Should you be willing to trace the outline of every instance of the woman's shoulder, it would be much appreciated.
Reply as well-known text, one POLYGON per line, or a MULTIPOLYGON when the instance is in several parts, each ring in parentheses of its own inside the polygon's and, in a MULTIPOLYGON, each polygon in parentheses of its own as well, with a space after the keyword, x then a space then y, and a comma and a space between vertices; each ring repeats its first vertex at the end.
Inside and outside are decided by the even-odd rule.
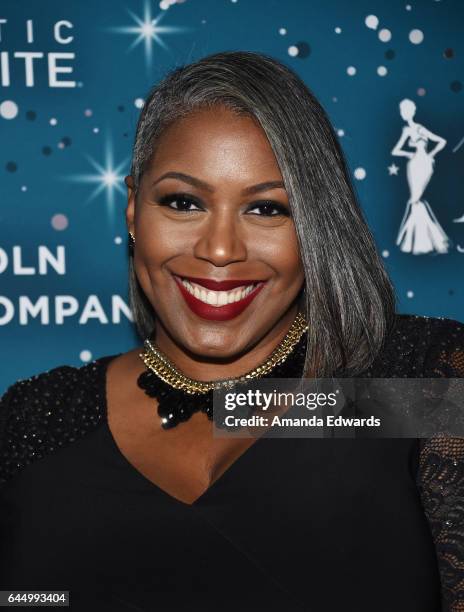
POLYGON ((418 332, 422 333, 424 332, 435 337, 437 335, 443 334, 447 336, 451 333, 451 337, 458 337, 458 335, 464 333, 464 323, 455 319, 443 317, 436 317, 413 314, 406 314, 396 313, 394 321, 393 330, 397 333, 404 330, 413 334, 418 332))
POLYGON ((32 460, 45 454, 47 446, 62 446, 76 439, 97 425, 104 414, 105 398, 105 375, 106 365, 118 355, 107 355, 81 366, 60 365, 54 368, 20 380, 10 385, 0 399, 0 482, 32 460))
POLYGON ((97 379, 99 371, 103 369, 106 363, 117 357, 117 355, 109 355, 101 357, 81 366, 60 365, 53 368, 19 380, 9 386, 0 399, 1 405, 24 403, 20 400, 25 400, 26 404, 31 397, 36 406, 41 399, 45 400, 53 395, 62 395, 66 396, 78 386, 82 389, 83 387, 81 383, 92 383, 97 379))
POLYGON ((377 373, 372 375, 385 376, 438 377, 464 377, 464 323, 454 319, 442 317, 433 317, 411 314, 397 314, 395 317, 391 328, 386 338, 385 344, 375 363, 377 373))
POLYGON ((425 357, 424 368, 424 376, 431 377, 464 377, 464 324, 457 320, 441 317, 439 318, 433 318, 429 323, 427 334, 429 338, 427 350, 425 357))

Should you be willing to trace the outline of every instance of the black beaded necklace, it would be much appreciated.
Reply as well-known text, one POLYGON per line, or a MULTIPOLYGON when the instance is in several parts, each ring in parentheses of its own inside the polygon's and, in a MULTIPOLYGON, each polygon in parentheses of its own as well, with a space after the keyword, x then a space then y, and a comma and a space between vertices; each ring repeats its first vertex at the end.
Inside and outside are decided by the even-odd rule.
MULTIPOLYGON (((152 368, 148 368, 138 377, 137 384, 150 397, 156 398, 158 402, 158 411, 163 429, 169 429, 176 426, 180 423, 186 421, 196 412, 204 412, 209 420, 213 420, 213 389, 199 393, 193 393, 181 388, 177 388, 165 382, 152 368)), ((259 378, 298 378, 302 376, 306 350, 307 334, 307 326, 302 332, 301 328, 298 333, 299 338, 293 345, 288 355, 264 374, 260 375, 259 378)), ((145 361, 147 353, 141 353, 140 357, 145 361)), ((166 364, 170 364, 165 356, 166 364)), ((229 382, 234 383, 236 379, 233 379, 229 382)), ((147 348, 147 340, 144 344, 147 348)))

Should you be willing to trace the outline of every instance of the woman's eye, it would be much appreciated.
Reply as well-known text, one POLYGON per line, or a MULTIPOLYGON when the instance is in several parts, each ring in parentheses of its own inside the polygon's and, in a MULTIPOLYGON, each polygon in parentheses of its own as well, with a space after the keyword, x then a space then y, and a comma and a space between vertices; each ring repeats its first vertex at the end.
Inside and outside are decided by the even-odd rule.
MULTIPOLYGON (((197 201, 190 196, 181 193, 167 194, 159 200, 159 204, 177 212, 181 212, 188 213, 203 210, 197 201)), ((256 216, 268 217, 275 216, 290 216, 289 210, 284 206, 278 203, 270 201, 256 202, 248 208, 247 213, 250 213, 256 216)))
POLYGON ((259 214, 255 213, 251 213, 260 216, 277 216, 281 215, 286 216, 290 216, 289 210, 284 206, 270 201, 268 202, 261 202, 254 205, 247 211, 249 212, 255 210, 261 211, 259 214))
POLYGON ((183 212, 192 212, 195 210, 201 210, 198 206, 197 202, 191 198, 181 194, 171 194, 165 196, 159 200, 160 204, 169 208, 176 211, 183 212), (189 208, 192 204, 197 208, 189 208), (176 202, 176 206, 171 205, 176 202))

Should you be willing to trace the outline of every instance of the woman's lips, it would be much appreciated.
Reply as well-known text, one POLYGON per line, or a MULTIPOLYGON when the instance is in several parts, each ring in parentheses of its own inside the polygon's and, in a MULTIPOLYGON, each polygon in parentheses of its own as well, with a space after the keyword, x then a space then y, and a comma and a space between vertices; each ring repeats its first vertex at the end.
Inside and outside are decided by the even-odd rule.
POLYGON ((257 286, 247 295, 243 298, 237 301, 219 306, 213 306, 202 301, 189 292, 182 282, 180 277, 173 275, 175 281, 189 308, 196 314, 202 318, 220 321, 228 320, 236 317, 251 303, 265 285, 267 281, 259 282, 257 286))

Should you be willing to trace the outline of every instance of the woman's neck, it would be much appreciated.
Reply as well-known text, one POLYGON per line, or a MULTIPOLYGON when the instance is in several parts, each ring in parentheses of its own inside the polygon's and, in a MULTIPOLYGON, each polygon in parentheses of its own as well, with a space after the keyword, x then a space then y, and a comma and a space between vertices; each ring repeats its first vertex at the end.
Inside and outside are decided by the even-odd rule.
POLYGON ((239 376, 253 369, 266 360, 287 334, 298 312, 298 306, 295 304, 287 311, 271 329, 260 338, 251 337, 252 348, 243 350, 239 353, 227 358, 213 358, 192 352, 188 348, 177 343, 157 319, 153 342, 184 375, 195 380, 205 381, 232 378, 239 376))

